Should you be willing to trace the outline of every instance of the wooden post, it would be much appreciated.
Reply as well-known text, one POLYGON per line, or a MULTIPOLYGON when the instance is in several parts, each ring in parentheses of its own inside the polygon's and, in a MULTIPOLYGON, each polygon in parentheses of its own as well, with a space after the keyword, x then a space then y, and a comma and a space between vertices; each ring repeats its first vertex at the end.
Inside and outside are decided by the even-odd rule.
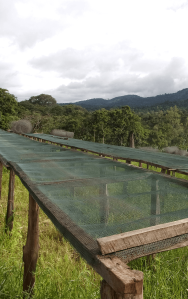
POLYGON ((5 231, 7 234, 8 230, 11 231, 13 227, 13 223, 14 203, 14 192, 15 174, 14 172, 11 168, 10 170, 9 183, 9 187, 8 200, 7 207, 6 220, 5 231))
POLYGON ((38 256, 39 248, 39 207, 35 200, 33 199, 31 195, 29 195, 29 207, 28 224, 28 228, 26 245, 24 246, 23 247, 23 256, 24 268, 23 287, 23 291, 27 292, 31 292, 32 295, 35 282, 35 276, 34 271, 35 273, 38 256))
MULTIPOLYGON (((102 197, 100 201, 100 217, 101 223, 104 223, 104 227, 108 222, 109 214, 109 204, 108 189, 107 184, 101 184, 99 187, 99 195, 102 197)), ((105 169, 104 167, 100 169, 100 177, 104 177, 105 175, 105 169)))
POLYGON ((142 167, 142 162, 139 162, 139 167, 142 167))
POLYGON ((161 173, 165 173, 166 171, 166 169, 162 168, 161 169, 161 173))
POLYGON ((129 137, 129 147, 134 148, 135 148, 134 141, 134 133, 132 132, 130 132, 129 137))
POLYGON ((3 169, 3 165, 0 161, 0 201, 1 199, 2 185, 2 177, 3 169))
POLYGON ((167 170, 167 174, 170 175, 171 173, 171 172, 168 168, 167 170))
POLYGON ((105 267, 102 272, 104 278, 101 284, 101 289, 100 291, 101 299, 143 299, 143 272, 136 270, 132 270, 123 262, 117 258, 112 259, 108 258, 102 261, 105 267))
MULTIPOLYGON (((151 215, 159 215, 160 213, 160 201, 159 194, 157 192, 159 189, 159 185, 158 187, 159 180, 157 180, 154 178, 153 177, 151 184, 151 192, 153 192, 153 194, 151 194, 151 215)), ((155 217, 153 220, 151 217, 150 224, 152 226, 159 224, 160 224, 160 217, 155 217)))

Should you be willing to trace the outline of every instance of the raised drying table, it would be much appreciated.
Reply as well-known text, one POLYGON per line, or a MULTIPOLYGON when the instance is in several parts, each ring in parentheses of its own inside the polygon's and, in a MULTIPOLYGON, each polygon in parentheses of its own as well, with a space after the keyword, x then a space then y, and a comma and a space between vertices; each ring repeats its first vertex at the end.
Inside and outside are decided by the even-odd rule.
POLYGON ((125 265, 119 264, 119 258, 126 263, 139 257, 188 245, 188 194, 187 190, 188 182, 163 174, 159 174, 145 169, 135 168, 129 165, 76 151, 72 151, 58 146, 37 142, 16 134, 0 131, 0 161, 20 178, 32 197, 60 231, 93 268, 105 279, 115 292, 124 294, 124 298, 130 294, 129 285, 138 284, 138 288, 134 286, 135 298, 142 298, 142 278, 139 270, 133 273, 137 279, 126 282, 128 270, 129 276, 133 274, 125 265), (117 269, 121 266, 121 273, 117 269))
POLYGON ((166 169, 169 175, 171 171, 176 172, 187 175, 188 173, 188 157, 177 155, 165 153, 149 151, 133 148, 128 147, 97 143, 89 141, 85 141, 72 138, 68 138, 67 140, 64 138, 52 135, 44 134, 23 134, 23 135, 33 139, 43 141, 47 141, 51 143, 62 145, 69 147, 73 149, 80 149, 87 152, 87 151, 98 154, 102 156, 112 157, 115 160, 119 159, 124 160, 128 163, 131 163, 131 161, 139 162, 140 167, 144 163, 149 165, 161 168, 164 173, 166 169))

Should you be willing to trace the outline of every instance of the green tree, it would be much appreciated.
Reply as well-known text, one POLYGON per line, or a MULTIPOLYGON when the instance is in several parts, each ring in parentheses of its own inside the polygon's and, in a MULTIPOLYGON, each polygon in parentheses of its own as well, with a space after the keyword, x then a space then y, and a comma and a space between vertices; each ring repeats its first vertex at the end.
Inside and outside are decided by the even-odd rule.
POLYGON ((46 106, 51 106, 57 104, 56 100, 50 95, 43 94, 39 94, 41 95, 35 96, 30 97, 29 102, 32 104, 37 105, 35 104, 39 105, 46 106))
POLYGON ((113 138, 112 142, 117 145, 122 145, 129 146, 129 142, 128 138, 131 132, 133 132, 135 137, 137 140, 137 144, 140 145, 141 140, 139 139, 142 139, 144 135, 144 129, 141 123, 141 121, 140 117, 133 112, 129 106, 124 106, 124 107, 116 109, 110 110, 109 114, 110 116, 110 120, 109 124, 111 128, 112 133, 112 138, 113 138))
POLYGON ((105 140, 105 139, 109 134, 110 129, 109 124, 109 113, 106 109, 102 108, 102 109, 94 111, 92 114, 92 120, 91 118, 92 123, 94 138, 94 143, 96 139, 96 134, 99 142, 102 137, 102 141, 104 144, 105 140))
POLYGON ((9 93, 7 89, 4 89, 0 88, 0 128, 6 130, 8 129, 11 121, 19 119, 17 115, 18 111, 18 105, 17 100, 15 96, 9 93))

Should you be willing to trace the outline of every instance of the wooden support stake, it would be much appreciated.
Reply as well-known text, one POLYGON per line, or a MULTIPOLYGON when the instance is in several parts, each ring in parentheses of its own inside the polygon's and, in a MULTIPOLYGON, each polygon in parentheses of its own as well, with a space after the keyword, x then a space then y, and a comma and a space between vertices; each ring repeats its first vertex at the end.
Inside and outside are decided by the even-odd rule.
POLYGON ((35 282, 35 275, 34 273, 36 269, 37 259, 38 259, 39 245, 39 207, 35 200, 33 199, 31 195, 29 195, 29 207, 28 224, 28 228, 26 245, 24 246, 23 247, 23 256, 24 268, 23 287, 23 291, 27 292, 31 292, 32 295, 35 282))
MULTIPOLYGON (((104 227, 108 222, 109 214, 109 204, 108 189, 107 184, 100 184, 99 189, 99 195, 101 196, 100 211, 100 217, 101 223, 104 223, 104 227)), ((101 168, 100 171, 100 177, 105 177, 105 168, 101 168)))
POLYGON ((3 169, 3 165, 0 161, 0 201, 1 199, 2 185, 2 177, 3 169))
POLYGON ((156 226, 154 225, 160 224, 160 217, 158 216, 160 213, 160 200, 158 192, 159 188, 158 183, 159 185, 159 180, 157 180, 154 178, 153 177, 151 184, 151 193, 152 191, 151 198, 151 216, 157 215, 155 218, 151 218, 150 223, 151 226, 156 226))
POLYGON ((139 162, 139 167, 142 167, 142 162, 139 162))
POLYGON ((166 171, 166 169, 162 168, 161 169, 161 173, 165 173, 166 171))
POLYGON ((168 168, 167 170, 167 175, 170 175, 171 173, 171 172, 168 168))
POLYGON ((112 259, 108 258, 101 260, 103 269, 101 274, 104 279, 101 283, 101 289, 100 291, 101 299, 143 299, 143 272, 136 270, 132 270, 123 262, 116 257, 112 259))
POLYGON ((10 169, 9 183, 9 187, 8 200, 7 207, 6 220, 5 231, 7 234, 8 230, 11 231, 13 227, 14 205, 14 188, 15 178, 15 174, 13 170, 14 169, 10 169))
POLYGON ((134 141, 134 133, 132 132, 130 132, 129 137, 129 147, 134 148, 135 148, 134 141))

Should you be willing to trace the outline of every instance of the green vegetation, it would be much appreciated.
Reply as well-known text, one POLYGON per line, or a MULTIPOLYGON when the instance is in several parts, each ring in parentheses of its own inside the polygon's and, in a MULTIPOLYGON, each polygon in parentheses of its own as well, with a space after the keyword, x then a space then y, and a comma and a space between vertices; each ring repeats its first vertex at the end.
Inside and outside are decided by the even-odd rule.
MULTIPOLYGON (((40 208, 39 217, 39 226, 40 230, 39 243, 40 247, 37 265, 33 299, 56 298, 72 299, 79 298, 88 299, 93 298, 100 299, 100 284, 101 278, 79 255, 57 230, 40 208)), ((4 220, 6 211, 8 188, 8 181, 9 175, 8 171, 4 167, 3 172, 2 197, 0 204, 1 213, 0 214, 0 298, 5 299, 23 298, 22 288, 23 278, 23 263, 22 259, 23 251, 23 247, 26 242, 28 220, 26 216, 28 212, 28 193, 17 176, 15 183, 15 209, 14 226, 12 232, 12 236, 7 236, 4 232, 4 220)), ((147 257, 140 258, 129 263, 130 269, 136 269, 144 272, 144 299, 183 299, 188 297, 188 249, 186 247, 157 254, 154 260, 149 261, 147 257)), ((178 177, 187 178, 184 176, 177 174, 178 177)), ((156 171, 155 167, 151 169, 156 171)))
POLYGON ((166 110, 137 110, 133 111, 129 106, 108 110, 103 108, 92 112, 85 109, 79 106, 73 105, 58 105, 55 99, 48 95, 43 94, 18 103, 13 95, 10 95, 5 89, 0 89, 0 128, 5 129, 9 128, 11 120, 26 119, 32 123, 34 132, 42 132, 48 134, 54 129, 61 129, 74 132, 74 137, 79 139, 109 144, 129 146, 129 136, 132 131, 134 134, 136 147, 148 146, 160 149, 167 146, 177 146, 183 149, 188 149, 188 113, 187 109, 181 109, 176 106, 170 107, 166 110))

